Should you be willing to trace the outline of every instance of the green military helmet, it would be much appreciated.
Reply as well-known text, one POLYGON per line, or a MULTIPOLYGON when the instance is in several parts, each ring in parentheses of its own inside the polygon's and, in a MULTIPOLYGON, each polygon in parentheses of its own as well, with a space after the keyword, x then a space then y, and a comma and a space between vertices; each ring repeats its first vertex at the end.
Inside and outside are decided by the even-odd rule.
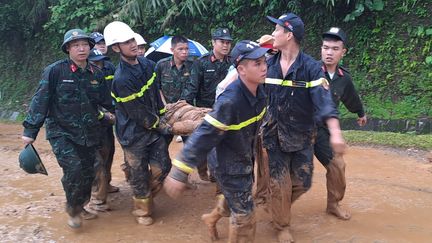
POLYGON ((72 29, 68 31, 67 31, 64 36, 64 40, 62 44, 61 48, 64 53, 68 54, 67 48, 66 47, 67 45, 66 44, 74 40, 83 39, 87 39, 89 43, 91 49, 94 47, 95 43, 94 39, 90 37, 87 33, 80 29, 72 29))
POLYGON ((36 150, 32 144, 28 144, 21 152, 19 155, 19 159, 20 167, 26 172, 30 174, 40 173, 43 174, 48 175, 47 171, 44 166, 36 150))

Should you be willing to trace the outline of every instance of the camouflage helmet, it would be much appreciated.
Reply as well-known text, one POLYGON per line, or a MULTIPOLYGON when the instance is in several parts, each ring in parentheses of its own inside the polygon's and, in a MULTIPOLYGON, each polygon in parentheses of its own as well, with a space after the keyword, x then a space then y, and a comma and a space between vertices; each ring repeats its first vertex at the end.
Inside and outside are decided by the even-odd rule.
POLYGON ((64 40, 62 44, 61 48, 64 53, 68 54, 67 47, 67 45, 66 44, 74 40, 83 39, 87 39, 89 43, 91 49, 94 47, 95 43, 94 39, 92 38, 86 33, 83 30, 79 29, 72 29, 68 31, 67 31, 64 36, 64 40))
POLYGON ((43 174, 48 175, 47 171, 44 166, 37 152, 32 144, 28 144, 20 153, 19 155, 19 159, 20 167, 26 172, 30 174, 40 173, 43 174))

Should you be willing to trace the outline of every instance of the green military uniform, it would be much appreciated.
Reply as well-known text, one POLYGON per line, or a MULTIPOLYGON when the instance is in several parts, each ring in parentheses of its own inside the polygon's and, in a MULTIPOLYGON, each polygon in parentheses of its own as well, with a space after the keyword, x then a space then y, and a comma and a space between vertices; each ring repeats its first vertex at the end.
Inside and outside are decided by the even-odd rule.
POLYGON ((167 58, 161 59, 157 64, 155 69, 156 75, 156 81, 160 90, 161 90, 166 102, 169 103, 174 103, 178 101, 181 97, 186 85, 190 78, 193 61, 191 60, 186 60, 178 70, 172 56, 167 58))
POLYGON ((59 164, 62 168, 64 173, 62 180, 63 187, 65 191, 67 200, 67 211, 69 215, 74 216, 81 212, 83 207, 90 197, 92 184, 94 177, 94 167, 96 148, 100 142, 100 115, 98 111, 99 105, 109 110, 113 111, 113 105, 104 81, 102 72, 95 66, 89 64, 83 69, 79 67, 69 59, 65 59, 50 65, 44 70, 39 87, 31 102, 29 112, 23 123, 24 129, 24 136, 35 139, 44 122, 46 127, 46 137, 50 142, 59 164))
POLYGON ((211 52, 197 59, 193 64, 191 74, 191 78, 189 82, 186 86, 183 97, 188 103, 200 107, 206 107, 211 108, 215 102, 216 88, 219 83, 224 79, 228 72, 229 68, 232 64, 228 57, 226 57, 221 61, 217 60, 215 56, 211 52))

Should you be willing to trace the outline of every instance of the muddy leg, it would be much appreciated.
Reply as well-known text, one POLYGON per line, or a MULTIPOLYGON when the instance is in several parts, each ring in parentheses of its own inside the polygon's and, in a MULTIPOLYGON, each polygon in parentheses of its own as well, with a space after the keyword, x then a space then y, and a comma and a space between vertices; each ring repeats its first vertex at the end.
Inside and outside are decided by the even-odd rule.
POLYGON ((217 199, 215 207, 211 212, 207 214, 203 214, 201 218, 207 226, 209 234, 211 241, 214 241, 218 239, 218 234, 216 226, 217 222, 223 217, 227 217, 231 214, 224 196, 221 194, 217 195, 217 199))
POLYGON ((330 163, 326 167, 327 171, 326 175, 327 181, 327 189, 328 193, 327 204, 327 213, 334 215, 339 218, 344 220, 348 220, 351 218, 351 214, 346 210, 340 207, 339 202, 343 199, 346 187, 345 172, 345 163, 341 155, 336 155, 330 163))
POLYGON ((255 213, 253 212, 249 214, 233 214, 230 219, 228 243, 249 243, 254 242, 255 236, 256 226, 256 222, 255 213))

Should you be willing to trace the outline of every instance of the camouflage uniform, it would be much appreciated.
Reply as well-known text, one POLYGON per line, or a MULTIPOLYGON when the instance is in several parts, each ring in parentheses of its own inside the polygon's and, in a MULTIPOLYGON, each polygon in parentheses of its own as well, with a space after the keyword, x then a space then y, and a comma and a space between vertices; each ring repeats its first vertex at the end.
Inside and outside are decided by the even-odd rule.
POLYGON ((156 81, 160 90, 161 90, 164 97, 167 103, 174 103, 180 100, 183 91, 184 91, 186 84, 190 78, 193 61, 187 59, 183 64, 179 70, 174 62, 173 57, 169 57, 160 60, 156 66, 156 81))
MULTIPOLYGON (((186 60, 183 64, 179 70, 174 62, 173 57, 168 57, 160 60, 157 64, 155 69, 156 75, 156 82, 158 86, 161 91, 166 103, 174 103, 178 101, 181 97, 186 85, 190 78, 190 74, 193 62, 190 60, 186 60)), ((170 144, 174 136, 172 135, 166 135, 167 143, 170 144)), ((182 136, 184 143, 187 139, 187 136, 182 136)))
POLYGON ((100 131, 101 127, 99 119, 102 118, 98 111, 98 105, 112 111, 112 102, 108 94, 106 85, 103 81, 103 74, 96 66, 89 64, 83 69, 74 64, 69 58, 57 62, 48 66, 44 71, 37 91, 33 97, 28 114, 23 123, 24 128, 24 136, 35 139, 45 120, 46 132, 46 137, 49 141, 60 166, 63 170, 62 184, 67 198, 66 210, 70 216, 78 215, 90 197, 92 183, 94 179, 94 166, 96 149, 100 142, 100 131))

